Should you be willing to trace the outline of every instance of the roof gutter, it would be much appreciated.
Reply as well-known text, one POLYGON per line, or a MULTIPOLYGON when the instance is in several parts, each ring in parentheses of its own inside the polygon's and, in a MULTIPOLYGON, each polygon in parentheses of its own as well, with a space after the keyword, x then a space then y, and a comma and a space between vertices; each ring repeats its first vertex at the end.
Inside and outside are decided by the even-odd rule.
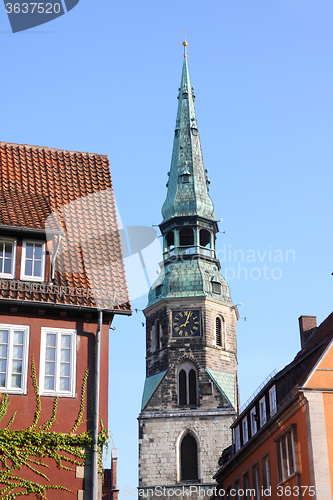
POLYGON ((100 345, 101 341, 101 333, 103 318, 103 312, 99 310, 98 324, 96 336, 96 344, 95 367, 95 386, 94 409, 93 434, 92 466, 92 500, 98 500, 98 439, 99 417, 99 405, 100 383, 100 357, 101 349, 100 345))
POLYGON ((53 234, 57 234, 61 235, 65 232, 61 230, 45 229, 35 228, 16 226, 12 226, 0 224, 0 231, 4 230, 7 232, 18 232, 31 233, 44 235, 47 233, 53 234))
MULTIPOLYGON (((0 304, 5 303, 13 305, 16 304, 23 305, 36 306, 48 308, 61 309, 77 310, 90 312, 94 312, 99 309, 96 307, 91 306, 75 305, 63 303, 47 302, 30 300, 16 299, 12 299, 4 298, 0 296, 0 304)), ((110 309, 103 309, 104 312, 108 314, 110 313, 114 314, 127 315, 129 316, 132 315, 132 310, 110 309)))

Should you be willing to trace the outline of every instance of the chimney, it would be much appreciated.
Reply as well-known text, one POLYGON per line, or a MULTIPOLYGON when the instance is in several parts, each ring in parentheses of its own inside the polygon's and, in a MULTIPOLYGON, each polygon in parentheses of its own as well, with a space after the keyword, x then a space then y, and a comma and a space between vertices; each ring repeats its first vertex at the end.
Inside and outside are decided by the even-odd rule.
POLYGON ((316 327, 317 327, 316 316, 307 316, 303 315, 298 318, 300 331, 301 347, 302 351, 306 345, 309 338, 313 332, 316 327))
POLYGON ((117 486, 117 463, 118 455, 117 448, 113 447, 111 453, 111 496, 112 500, 118 500, 118 496, 119 490, 117 486))

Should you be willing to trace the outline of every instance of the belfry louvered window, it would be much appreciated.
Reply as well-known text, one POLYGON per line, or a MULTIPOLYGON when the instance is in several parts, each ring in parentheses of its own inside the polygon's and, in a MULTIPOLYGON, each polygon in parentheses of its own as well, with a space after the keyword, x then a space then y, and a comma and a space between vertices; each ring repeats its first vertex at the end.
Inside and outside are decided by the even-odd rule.
POLYGON ((155 349, 158 350, 160 349, 161 335, 161 328, 159 320, 157 320, 155 324, 155 341, 156 339, 155 345, 155 349))
POLYGON ((195 438, 188 432, 183 439, 181 443, 181 476, 181 480, 189 480, 198 479, 198 455, 197 444, 195 438))
POLYGON ((197 373, 194 365, 189 362, 185 362, 179 367, 178 374, 178 405, 197 405, 197 373))
POLYGON ((221 319, 218 317, 216 317, 216 345, 220 347, 222 347, 222 330, 221 319))

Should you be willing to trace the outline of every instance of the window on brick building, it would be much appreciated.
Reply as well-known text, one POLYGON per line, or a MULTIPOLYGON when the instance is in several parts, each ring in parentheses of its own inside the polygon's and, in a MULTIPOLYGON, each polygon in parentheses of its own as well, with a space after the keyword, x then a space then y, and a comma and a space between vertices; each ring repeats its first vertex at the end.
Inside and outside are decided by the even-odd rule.
POLYGON ((198 456, 197 443, 194 437, 188 432, 182 440, 181 445, 181 480, 191 480, 198 479, 198 456))
POLYGON ((265 396, 259 400, 259 411, 260 427, 262 427, 266 422, 266 401, 265 396))
POLYGON ((236 479, 234 483, 234 487, 235 493, 233 497, 234 500, 241 500, 241 498, 243 499, 243 494, 242 497, 240 496, 240 482, 239 478, 237 479, 236 479))
POLYGON ((276 413, 277 409, 276 392, 276 387, 275 385, 269 389, 269 399, 270 411, 270 415, 272 416, 276 413))
POLYGON ((257 424, 257 420, 258 420, 256 412, 256 407, 253 407, 250 412, 251 431, 251 436, 252 436, 256 433, 258 429, 257 424))
POLYGON ((22 249, 21 272, 21 279, 35 281, 44 281, 45 277, 45 262, 46 244, 42 242, 32 241, 23 241, 22 249))
POLYGON ((51 328, 42 328, 41 337, 40 381, 40 395, 54 395, 71 397, 75 396, 76 355, 76 330, 59 329, 51 328))
POLYGON ((252 466, 252 484, 254 492, 254 497, 253 495, 254 500, 260 500, 260 484, 259 469, 259 465, 257 462, 256 464, 252 466))
POLYGON ((28 350, 29 338, 29 326, 16 325, 0 324, 0 392, 11 393, 16 393, 27 394, 27 389, 28 350))
POLYGON ((16 246, 16 241, 8 239, 0 239, 0 277, 9 279, 13 279, 15 274, 15 268, 16 246))
POLYGON ((235 429, 235 451, 237 452, 241 447, 240 429, 239 424, 235 429))
POLYGON ((249 471, 246 471, 243 475, 243 488, 244 494, 243 498, 246 500, 251 500, 250 487, 249 475, 249 471))
POLYGON ((242 425, 243 439, 243 444, 245 444, 248 440, 248 420, 246 416, 242 421, 242 425))
POLYGON ((270 469, 269 454, 267 453, 262 459, 262 470, 263 488, 264 490, 269 489, 271 485, 270 473, 270 469))
POLYGON ((296 426, 295 424, 292 424, 276 438, 274 439, 276 443, 277 460, 278 472, 278 482, 286 481, 286 480, 297 472, 299 468, 298 463, 298 448, 296 426))
POLYGON ((197 405, 197 373, 196 368, 194 364, 190 362, 184 362, 179 366, 178 371, 178 405, 197 405))

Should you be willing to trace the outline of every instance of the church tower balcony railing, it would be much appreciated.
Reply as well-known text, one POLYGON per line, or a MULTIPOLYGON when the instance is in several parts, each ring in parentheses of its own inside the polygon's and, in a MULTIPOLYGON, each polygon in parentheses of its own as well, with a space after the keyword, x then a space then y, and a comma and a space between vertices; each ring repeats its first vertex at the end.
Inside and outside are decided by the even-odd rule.
POLYGON ((189 246, 175 247, 171 249, 164 252, 163 255, 164 260, 174 257, 178 256, 193 255, 200 255, 205 257, 209 257, 215 259, 216 257, 214 249, 198 246, 189 245, 189 246))

